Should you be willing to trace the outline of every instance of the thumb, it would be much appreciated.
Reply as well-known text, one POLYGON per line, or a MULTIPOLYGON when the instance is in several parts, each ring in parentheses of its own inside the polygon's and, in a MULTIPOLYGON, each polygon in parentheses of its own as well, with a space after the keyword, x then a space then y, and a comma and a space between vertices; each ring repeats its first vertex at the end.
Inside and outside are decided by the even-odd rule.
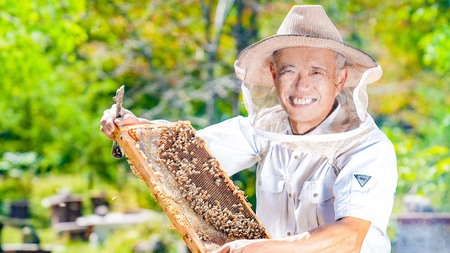
POLYGON ((115 120, 114 118, 114 123, 119 127, 124 126, 125 124, 125 119, 123 118, 116 118, 115 120))
POLYGON ((121 126, 134 125, 139 123, 137 118, 132 114, 125 114, 124 116, 117 118, 114 121, 115 124, 120 127, 121 126))
POLYGON ((223 245, 222 247, 212 253, 228 253, 230 250, 230 246, 227 244, 223 245))

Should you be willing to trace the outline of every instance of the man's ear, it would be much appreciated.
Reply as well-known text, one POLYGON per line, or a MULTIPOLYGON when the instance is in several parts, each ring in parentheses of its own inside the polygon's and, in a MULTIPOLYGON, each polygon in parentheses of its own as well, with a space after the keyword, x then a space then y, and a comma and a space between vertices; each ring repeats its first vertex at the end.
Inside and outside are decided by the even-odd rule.
POLYGON ((276 69, 273 63, 271 61, 270 65, 270 69, 274 85, 275 85, 276 88, 277 86, 276 77, 277 79, 276 69))
POLYGON ((348 72, 347 68, 342 68, 339 72, 337 76, 337 81, 336 85, 337 91, 336 95, 339 94, 342 90, 347 78, 348 72))

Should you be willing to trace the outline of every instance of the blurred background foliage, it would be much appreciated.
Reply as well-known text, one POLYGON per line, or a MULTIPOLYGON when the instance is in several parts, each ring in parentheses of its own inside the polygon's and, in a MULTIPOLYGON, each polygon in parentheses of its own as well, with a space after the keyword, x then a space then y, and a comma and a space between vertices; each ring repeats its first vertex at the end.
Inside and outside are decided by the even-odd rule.
MULTIPOLYGON (((234 74, 233 63, 238 53, 245 47, 263 38, 274 34, 291 6, 295 4, 322 4, 344 37, 344 41, 369 53, 379 62, 385 72, 382 79, 369 87, 369 109, 380 127, 394 143, 398 158, 399 180, 395 212, 401 211, 401 197, 413 188, 417 194, 429 197, 435 210, 450 211, 450 130, 450 0, 351 1, 193 0, 72 0, 22 1, 0 0, 0 162, 0 201, 30 198, 37 206, 43 194, 54 194, 59 186, 48 183, 56 180, 63 183, 65 176, 80 181, 81 187, 73 186, 80 191, 106 189, 151 198, 145 185, 131 188, 129 179, 134 177, 126 168, 126 160, 114 160, 110 154, 111 141, 101 134, 98 124, 103 112, 112 105, 116 89, 122 84, 126 86, 124 106, 140 116, 152 119, 163 118, 171 121, 190 120, 198 129, 245 112, 239 95, 240 85, 234 74), (41 189, 43 182, 48 186, 41 189)), ((254 202, 254 175, 250 170, 234 177, 254 202)), ((137 196, 135 202, 124 204, 156 208, 153 200, 139 201, 137 196)))

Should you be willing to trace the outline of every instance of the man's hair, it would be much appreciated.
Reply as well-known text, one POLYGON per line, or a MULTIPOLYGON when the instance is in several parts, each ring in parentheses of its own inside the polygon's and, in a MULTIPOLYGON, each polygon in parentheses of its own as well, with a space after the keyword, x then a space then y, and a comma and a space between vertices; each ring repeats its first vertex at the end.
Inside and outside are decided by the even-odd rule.
POLYGON ((279 58, 280 54, 280 49, 275 51, 274 51, 271 56, 271 63, 276 69, 276 64, 279 58))
MULTIPOLYGON (((345 56, 337 52, 335 52, 334 59, 334 63, 336 67, 336 75, 346 66, 347 62, 345 56)), ((276 69, 276 63, 280 55, 279 50, 277 50, 273 52, 271 58, 271 63, 276 69)))
POLYGON ((346 66, 347 62, 345 56, 337 52, 335 52, 334 59, 334 63, 336 67, 336 75, 346 66))

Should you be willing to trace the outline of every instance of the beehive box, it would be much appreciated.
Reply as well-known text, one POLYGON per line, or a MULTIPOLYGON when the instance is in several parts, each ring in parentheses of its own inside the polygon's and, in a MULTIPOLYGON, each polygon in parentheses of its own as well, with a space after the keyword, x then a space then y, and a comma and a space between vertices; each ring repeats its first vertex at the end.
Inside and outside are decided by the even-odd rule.
POLYGON ((196 133, 190 122, 174 122, 165 124, 151 124, 122 127, 115 132, 116 138, 127 156, 133 172, 148 185, 153 195, 162 207, 192 252, 205 252, 217 249, 225 243, 240 239, 255 239, 270 238, 266 230, 255 215, 241 190, 235 186, 206 147, 203 140, 196 133))

